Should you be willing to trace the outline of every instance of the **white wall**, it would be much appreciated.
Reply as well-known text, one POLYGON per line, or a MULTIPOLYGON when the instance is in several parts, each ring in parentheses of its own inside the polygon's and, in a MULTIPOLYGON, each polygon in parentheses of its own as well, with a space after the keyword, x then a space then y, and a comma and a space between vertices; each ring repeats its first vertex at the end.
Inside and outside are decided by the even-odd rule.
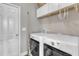
POLYGON ((21 43, 20 41, 21 45, 21 53, 22 53, 28 50, 28 46, 29 42, 28 43, 30 33, 35 32, 39 32, 39 28, 41 28, 37 26, 39 26, 39 22, 37 21, 36 14, 36 4, 30 3, 15 3, 13 4, 17 5, 21 7, 21 43), (26 31, 24 32, 22 30, 23 27, 27 28, 26 29, 26 31), (24 37, 24 33, 26 35, 26 40, 24 37), (29 11, 29 15, 28 13, 29 11))

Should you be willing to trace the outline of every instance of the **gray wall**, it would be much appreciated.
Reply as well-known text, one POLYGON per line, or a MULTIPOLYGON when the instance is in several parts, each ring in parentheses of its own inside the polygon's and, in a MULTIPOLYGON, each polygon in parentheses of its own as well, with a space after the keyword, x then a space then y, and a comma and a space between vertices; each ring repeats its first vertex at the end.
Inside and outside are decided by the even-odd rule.
POLYGON ((39 32, 39 28, 41 28, 37 26, 39 26, 39 22, 37 21, 36 14, 36 8, 37 8, 36 4, 30 3, 15 3, 13 4, 17 5, 21 7, 21 41, 20 39, 21 43, 20 41, 21 45, 21 53, 22 53, 28 50, 28 46, 29 42, 28 43, 30 33, 35 32, 39 32), (22 29, 24 27, 26 27, 26 31, 23 32, 22 29), (24 33, 26 36, 26 38, 24 38, 24 33), (28 13, 29 11, 29 15, 28 13))
POLYGON ((36 4, 30 4, 29 7, 30 7, 29 10, 30 11, 29 14, 30 18, 29 16, 30 21, 29 19, 29 23, 30 29, 29 27, 30 33, 36 32, 40 32, 41 31, 40 28, 41 30, 40 22, 38 21, 36 16, 37 6, 36 4), (33 5, 34 5, 34 6, 33 7, 33 5))
POLYGON ((60 20, 58 17, 58 14, 53 16, 47 17, 40 19, 39 19, 41 24, 45 27, 43 28, 46 28, 48 32, 55 33, 61 33, 71 35, 78 35, 79 37, 79 11, 77 12, 74 10, 76 9, 69 11, 69 14, 67 18, 65 19, 60 20))

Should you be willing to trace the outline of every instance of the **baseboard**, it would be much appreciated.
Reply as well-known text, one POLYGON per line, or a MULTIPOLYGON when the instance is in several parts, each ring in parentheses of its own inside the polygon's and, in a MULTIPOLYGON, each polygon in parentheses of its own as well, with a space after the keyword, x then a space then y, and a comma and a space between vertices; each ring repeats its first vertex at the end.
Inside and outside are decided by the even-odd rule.
POLYGON ((28 51, 26 51, 20 54, 22 55, 19 56, 24 56, 28 54, 28 51))

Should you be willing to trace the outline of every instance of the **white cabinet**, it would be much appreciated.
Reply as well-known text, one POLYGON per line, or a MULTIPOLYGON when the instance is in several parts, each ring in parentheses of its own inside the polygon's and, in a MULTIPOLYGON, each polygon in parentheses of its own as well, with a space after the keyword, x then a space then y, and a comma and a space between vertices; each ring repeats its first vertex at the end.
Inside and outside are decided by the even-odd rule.
POLYGON ((52 14, 64 8, 71 8, 72 4, 74 6, 75 3, 48 3, 38 9, 37 10, 37 17, 39 18, 45 16, 46 16, 52 13, 52 14))

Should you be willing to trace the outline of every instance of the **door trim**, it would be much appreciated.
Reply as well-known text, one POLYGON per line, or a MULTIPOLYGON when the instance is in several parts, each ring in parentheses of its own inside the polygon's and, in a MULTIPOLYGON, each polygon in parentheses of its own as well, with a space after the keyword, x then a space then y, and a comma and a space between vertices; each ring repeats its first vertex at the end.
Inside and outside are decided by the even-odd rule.
POLYGON ((19 27, 19 31, 18 29, 19 33, 19 57, 21 54, 20 50, 21 52, 20 46, 21 34, 21 20, 20 16, 21 12, 21 7, 10 3, 0 3, 3 5, 7 5, 18 8, 18 13, 19 11, 18 16, 19 18, 18 19, 19 23, 18 21, 19 27))

